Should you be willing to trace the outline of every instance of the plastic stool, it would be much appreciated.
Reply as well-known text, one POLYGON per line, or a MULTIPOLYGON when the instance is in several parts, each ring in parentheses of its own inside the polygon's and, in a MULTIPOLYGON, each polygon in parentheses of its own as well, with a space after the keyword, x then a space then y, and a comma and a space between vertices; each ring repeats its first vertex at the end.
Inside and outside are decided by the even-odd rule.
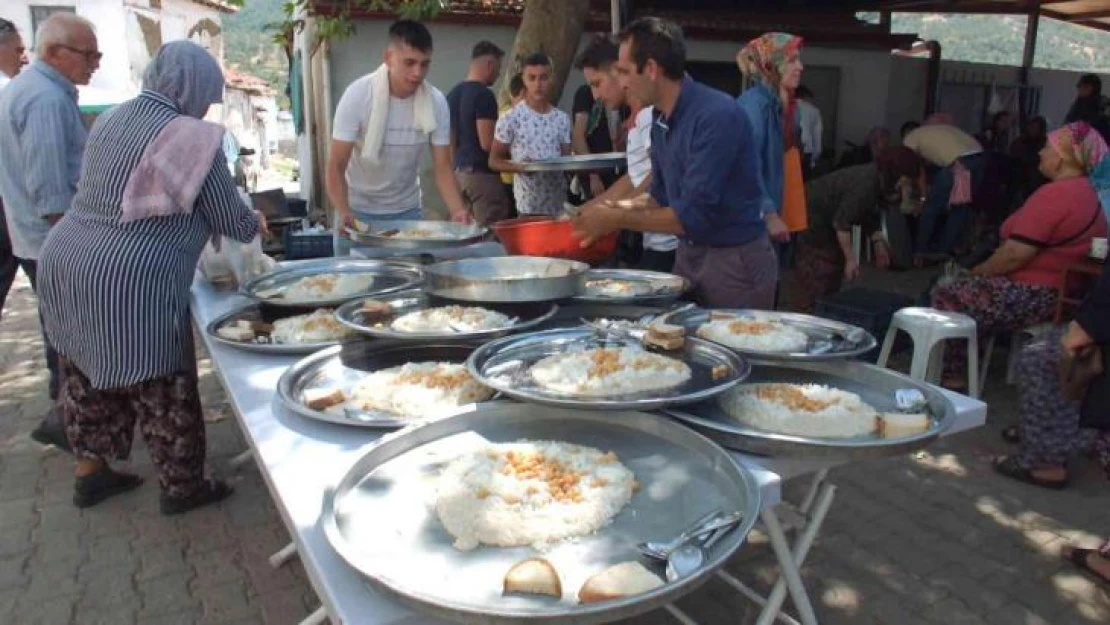
POLYGON ((968 381, 970 397, 980 397, 979 352, 976 321, 972 318, 963 314, 919 307, 908 307, 895 312, 885 337, 877 365, 886 367, 898 330, 906 332, 912 339, 914 347, 910 375, 914 379, 934 383, 938 381, 941 374, 945 341, 953 339, 968 341, 968 381))

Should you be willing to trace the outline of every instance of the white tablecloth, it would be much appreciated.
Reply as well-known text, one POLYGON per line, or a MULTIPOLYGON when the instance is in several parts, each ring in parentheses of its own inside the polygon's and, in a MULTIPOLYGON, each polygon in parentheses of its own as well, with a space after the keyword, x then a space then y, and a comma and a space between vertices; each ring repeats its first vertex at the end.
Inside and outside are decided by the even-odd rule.
MULTIPOLYGON (((202 332, 203 339, 234 409, 235 415, 293 540, 316 592, 332 618, 347 625, 398 625, 437 624, 441 621, 417 614, 374 592, 331 548, 318 520, 325 490, 339 481, 349 468, 379 436, 374 430, 337 426, 302 418, 282 408, 275 392, 280 375, 299 357, 266 356, 231 348, 213 341, 202 332)), ((736 457, 753 473, 760 485, 765 507, 780 502, 781 481, 835 466, 827 460, 809 460, 758 458, 737 453, 736 457)), ((202 330, 211 320, 250 301, 233 293, 219 292, 198 276, 192 291, 192 310, 197 327, 202 330)), ((950 434, 983 425, 986 417, 986 404, 953 393, 959 416, 950 434)))

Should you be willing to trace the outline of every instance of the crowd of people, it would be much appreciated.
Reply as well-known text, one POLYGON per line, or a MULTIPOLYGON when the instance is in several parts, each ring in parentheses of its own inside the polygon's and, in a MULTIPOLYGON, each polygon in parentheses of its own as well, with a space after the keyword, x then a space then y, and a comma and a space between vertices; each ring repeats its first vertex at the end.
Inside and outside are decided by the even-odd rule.
MULTIPOLYGON (((557 215, 571 199, 581 204, 572 223, 584 246, 615 231, 624 235, 621 263, 680 274, 692 282, 691 298, 708 307, 774 309, 782 255, 795 246, 804 311, 860 274, 850 232, 860 225, 878 266, 891 264, 891 247, 878 225, 885 211, 917 215, 915 252, 922 263, 934 255, 952 257, 1006 189, 1017 188, 1017 206, 999 209, 998 244, 964 274, 937 285, 930 295, 933 307, 972 315, 983 339, 1054 319, 1063 269, 1086 256, 1093 238, 1107 236, 1105 195, 1110 183, 1105 135, 1108 110, 1098 80, 1085 77, 1066 126, 1049 132, 1044 118, 1032 118, 1012 140, 1009 115, 997 114, 978 139, 940 115, 903 126, 899 142, 885 129, 870 133, 860 155, 822 176, 821 115, 803 85, 802 38, 770 32, 741 47, 736 64, 750 85, 737 99, 691 78, 682 29, 663 19, 642 17, 615 36, 593 36, 574 64, 586 80, 569 115, 553 103, 553 61, 541 52, 525 56, 507 83, 512 100, 500 106, 491 88, 501 75, 505 51, 484 40, 474 47, 465 78, 445 95, 426 80, 435 48, 425 25, 405 19, 392 24, 382 65, 346 87, 336 109, 325 169, 338 255, 350 248, 341 231, 356 221, 415 220, 424 217, 419 172, 430 150, 435 184, 452 220, 490 224, 517 215, 557 215), (625 151, 625 167, 580 175, 525 171, 521 163, 564 155, 625 151), (999 175, 990 155, 1005 151, 1015 172, 999 175)), ((163 45, 146 70, 141 95, 107 112, 87 133, 77 109, 76 85, 87 84, 102 57, 91 24, 73 14, 57 13, 37 32, 35 61, 28 66, 21 37, 9 21, 0 23, 0 191, 6 213, 0 294, 5 295, 17 268, 25 270, 39 298, 54 409, 33 434, 36 440, 72 449, 76 459, 74 503, 82 508, 140 486, 141 478, 111 469, 109 462, 128 457, 136 422, 158 469, 163 513, 176 514, 228 497, 230 486, 204 476, 205 442, 188 308, 190 284, 201 249, 213 234, 247 242, 268 227, 261 215, 241 203, 222 151, 223 129, 202 119, 222 97, 224 77, 217 61, 201 47, 185 41, 163 45)), ((1070 400, 1054 370, 1058 362, 1110 340, 1100 312, 1110 301, 1110 279, 1102 279, 1073 322, 1023 352, 1021 425, 1006 434, 1022 448, 993 464, 1002 475, 1054 489, 1067 485, 1067 461, 1092 445, 1110 475, 1110 444, 1102 381, 1091 382, 1086 402, 1070 400)), ((1073 549, 1067 557, 1107 578, 1105 554, 1073 549)), ((949 348, 944 384, 959 386, 963 353, 949 348)))

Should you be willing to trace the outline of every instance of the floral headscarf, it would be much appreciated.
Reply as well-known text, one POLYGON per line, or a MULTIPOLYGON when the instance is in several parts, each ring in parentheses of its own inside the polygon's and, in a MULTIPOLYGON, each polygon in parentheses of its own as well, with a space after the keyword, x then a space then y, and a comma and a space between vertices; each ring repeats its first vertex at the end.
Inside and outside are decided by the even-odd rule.
MULTIPOLYGON (((739 51, 736 58, 740 71, 746 76, 770 89, 778 97, 782 77, 788 63, 800 53, 803 43, 802 37, 786 33, 770 32, 752 40, 739 51)), ((796 100, 791 93, 788 102, 784 104, 783 118, 783 132, 785 147, 788 150, 796 144, 795 130, 796 100)))
POLYGON ((1110 188, 1110 161, 1107 157, 1110 150, 1101 135, 1085 122, 1072 122, 1048 134, 1047 141, 1066 163, 1084 172, 1098 190, 1110 188))

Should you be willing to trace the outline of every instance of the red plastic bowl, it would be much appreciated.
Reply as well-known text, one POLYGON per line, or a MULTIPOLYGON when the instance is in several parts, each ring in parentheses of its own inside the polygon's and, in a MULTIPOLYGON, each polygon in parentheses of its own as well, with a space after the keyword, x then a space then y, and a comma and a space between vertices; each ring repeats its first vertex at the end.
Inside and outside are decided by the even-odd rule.
POLYGON ((510 255, 521 255, 560 258, 596 264, 609 258, 616 251, 618 240, 618 233, 614 232, 602 238, 585 248, 581 247, 581 239, 574 235, 571 220, 560 220, 547 216, 531 216, 501 221, 491 225, 492 229, 510 255))

